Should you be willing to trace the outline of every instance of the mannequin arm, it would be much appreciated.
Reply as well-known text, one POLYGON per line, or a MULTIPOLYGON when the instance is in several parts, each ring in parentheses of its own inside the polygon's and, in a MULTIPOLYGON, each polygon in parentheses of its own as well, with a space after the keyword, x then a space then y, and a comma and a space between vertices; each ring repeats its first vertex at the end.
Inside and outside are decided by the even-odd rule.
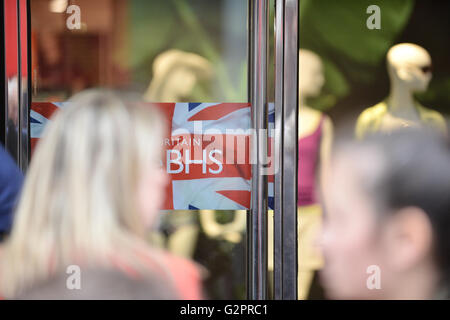
POLYGON ((199 213, 199 218, 201 226, 206 234, 210 237, 214 238, 215 237, 219 236, 223 231, 223 226, 216 221, 215 218, 215 211, 213 210, 201 210, 199 213))
POLYGON ((362 140, 367 132, 368 129, 371 116, 370 111, 371 110, 367 109, 362 113, 361 113, 357 119, 355 130, 355 135, 358 140, 362 140))
POLYGON ((233 221, 229 223, 223 224, 217 222, 215 218, 215 210, 201 210, 199 214, 200 214, 200 222, 203 229, 208 236, 213 237, 225 236, 228 233, 240 232, 245 230, 246 224, 246 215, 245 211, 240 210, 235 212, 233 221))

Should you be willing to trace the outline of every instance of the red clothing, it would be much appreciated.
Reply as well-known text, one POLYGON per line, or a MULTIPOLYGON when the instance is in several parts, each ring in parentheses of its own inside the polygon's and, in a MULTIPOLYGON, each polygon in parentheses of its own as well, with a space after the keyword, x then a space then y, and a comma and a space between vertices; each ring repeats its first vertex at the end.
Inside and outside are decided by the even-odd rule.
MULTIPOLYGON (((202 289, 202 273, 201 267, 192 261, 173 255, 167 252, 154 250, 156 252, 145 251, 137 252, 138 256, 142 258, 144 263, 148 266, 150 272, 160 273, 163 276, 170 276, 173 283, 175 289, 178 295, 181 300, 200 300, 204 299, 202 289)), ((140 277, 139 273, 124 261, 121 261, 116 257, 113 262, 117 267, 131 277, 136 278, 140 277)))
MULTIPOLYGON (((164 251, 147 249, 148 248, 140 249, 136 250, 136 257, 144 267, 148 267, 148 272, 158 276, 167 278, 167 283, 174 289, 177 296, 182 300, 200 300, 204 299, 202 288, 202 268, 194 262, 180 257, 175 256, 164 251)), ((113 268, 125 273, 129 278, 139 279, 142 275, 135 269, 124 259, 117 255, 110 256, 108 266, 112 264, 113 268)), ((5 298, 0 294, 0 301, 5 298)))
POLYGON ((317 129, 311 134, 299 139, 298 148, 298 206, 305 206, 315 204, 317 203, 317 198, 315 193, 316 185, 316 170, 319 158, 323 122, 325 117, 322 115, 317 129))
POLYGON ((175 286, 180 295, 180 299, 185 300, 199 300, 203 299, 202 286, 202 281, 201 271, 199 267, 192 262, 188 260, 172 255, 166 254, 165 258, 167 259, 167 265, 170 271, 174 278, 175 286))

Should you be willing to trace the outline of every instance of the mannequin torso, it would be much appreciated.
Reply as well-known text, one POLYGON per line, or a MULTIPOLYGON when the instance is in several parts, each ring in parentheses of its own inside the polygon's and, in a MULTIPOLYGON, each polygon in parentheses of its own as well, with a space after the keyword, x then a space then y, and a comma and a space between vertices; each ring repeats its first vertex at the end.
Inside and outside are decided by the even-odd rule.
POLYGON ((396 129, 406 127, 425 127, 434 129, 446 135, 447 129, 445 120, 441 114, 436 111, 426 108, 418 103, 414 98, 414 93, 426 90, 431 79, 431 58, 427 51, 423 48, 414 44, 408 43, 404 43, 393 46, 388 52, 387 57, 388 72, 390 80, 390 93, 388 98, 374 106, 369 108, 362 112, 357 121, 356 128, 356 135, 358 139, 363 139, 368 133, 383 132, 389 132, 396 129))
POLYGON ((358 139, 364 138, 367 134, 379 132, 387 133, 399 128, 410 127, 425 127, 434 129, 444 134, 447 133, 446 123, 444 117, 438 112, 425 107, 416 102, 415 108, 417 115, 415 119, 398 116, 389 111, 388 103, 385 100, 376 105, 365 110, 361 114, 358 119, 356 127, 356 135, 358 139))

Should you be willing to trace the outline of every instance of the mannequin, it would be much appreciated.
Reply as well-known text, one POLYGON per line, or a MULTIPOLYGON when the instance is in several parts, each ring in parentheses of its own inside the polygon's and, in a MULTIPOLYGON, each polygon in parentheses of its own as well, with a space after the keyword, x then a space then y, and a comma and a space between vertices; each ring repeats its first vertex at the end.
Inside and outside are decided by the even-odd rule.
POLYGON ((368 133, 381 132, 389 132, 397 128, 406 127, 428 127, 438 131, 445 135, 447 134, 447 129, 445 121, 442 115, 436 111, 424 107, 414 100, 414 93, 425 91, 427 88, 432 76, 431 69, 431 58, 428 52, 423 48, 417 45, 409 43, 402 43, 394 46, 387 52, 387 68, 390 81, 390 93, 387 99, 374 106, 367 109, 361 113, 357 121, 355 133, 358 139, 363 139, 368 133))
POLYGON ((218 239, 223 239, 229 242, 237 244, 242 241, 243 233, 246 227, 246 210, 238 210, 234 212, 234 217, 232 221, 228 223, 219 223, 216 219, 216 212, 213 210, 200 210, 200 222, 202 227, 205 234, 211 238, 218 239))
MULTIPOLYGON (((167 238, 165 242, 163 233, 152 234, 152 241, 161 246, 167 247, 169 251, 183 257, 192 258, 194 254, 201 225, 201 227, 207 236, 214 239, 222 239, 234 243, 242 242, 242 234, 246 226, 246 211, 235 211, 233 220, 225 224, 219 223, 216 219, 216 212, 212 210, 189 211, 183 210, 177 210, 172 212, 166 213, 162 216, 161 226, 167 238), (197 213, 199 217, 200 227, 196 218, 197 213)), ((153 66, 153 78, 144 96, 147 101, 160 102, 182 102, 189 101, 194 88, 200 80, 210 80, 213 76, 213 68, 210 62, 197 54, 189 53, 174 49, 162 53, 156 57, 153 66)))
POLYGON ((323 260, 316 244, 320 231, 322 210, 318 202, 317 191, 325 184, 326 170, 330 156, 333 136, 333 127, 330 118, 321 112, 308 107, 306 103, 307 98, 319 95, 324 82, 323 69, 321 59, 313 52, 303 49, 299 50, 299 130, 298 135, 299 139, 298 200, 298 299, 307 299, 314 273, 323 266, 323 260))
POLYGON ((172 49, 162 53, 155 58, 153 65, 153 79, 148 87, 144 96, 147 101, 162 102, 184 102, 189 101, 190 96, 196 84, 201 80, 208 80, 212 78, 213 71, 211 63, 207 60, 199 55, 193 53, 189 53, 174 49, 172 49))
MULTIPOLYGON (((153 65, 153 78, 144 95, 144 100, 155 102, 182 102, 189 101, 191 95, 194 88, 199 81, 205 79, 210 79, 213 73, 211 63, 204 58, 196 54, 181 51, 176 49, 172 49, 162 53, 155 58, 153 65)), ((197 243, 198 235, 200 231, 197 218, 197 212, 184 210, 175 210, 175 211, 163 213, 161 217, 160 226, 162 232, 156 232, 151 235, 151 241, 160 246, 165 247, 171 252, 179 256, 187 258, 192 258, 194 254, 197 243)))

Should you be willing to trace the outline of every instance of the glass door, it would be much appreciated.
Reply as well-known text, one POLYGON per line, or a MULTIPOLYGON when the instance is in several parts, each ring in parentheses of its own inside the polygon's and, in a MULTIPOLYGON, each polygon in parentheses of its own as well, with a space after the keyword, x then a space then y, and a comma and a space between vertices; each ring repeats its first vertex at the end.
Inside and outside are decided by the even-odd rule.
POLYGON ((298 49, 297 34, 298 0, 217 0, 155 0, 5 0, 5 41, 7 49, 12 51, 5 56, 8 86, 19 93, 6 92, 8 123, 12 131, 5 130, 9 148, 25 171, 44 128, 54 113, 65 107, 69 97, 85 89, 102 87, 138 98, 161 109, 171 122, 171 134, 162 142, 166 152, 166 169, 171 178, 164 207, 160 215, 158 231, 148 231, 148 241, 181 256, 192 259, 205 266, 209 273, 204 283, 208 298, 233 299, 295 298, 287 293, 296 291, 291 287, 292 277, 281 277, 294 267, 296 256, 295 233, 288 227, 296 218, 292 196, 283 197, 283 190, 291 181, 282 178, 295 175, 296 153, 284 153, 287 132, 296 132, 296 122, 287 122, 288 115, 296 111, 297 68, 287 69, 298 49), (196 125, 202 125, 202 135, 211 141, 224 140, 212 149, 196 139, 196 125), (269 232, 269 209, 275 209, 274 229, 269 232), (273 270, 275 286, 267 281, 268 268, 273 270), (274 241, 274 252, 268 253, 268 238, 274 241), (191 157, 198 146, 200 158, 191 157), (268 165, 267 158, 272 151, 272 163, 268 165), (17 122, 13 114, 18 109, 17 122), (179 129, 188 132, 179 135, 179 129))
MULTIPOLYGON (((245 280, 246 248, 246 210, 250 185, 247 175, 232 175, 232 169, 223 164, 223 174, 213 174, 222 169, 213 163, 207 167, 206 174, 197 169, 196 158, 189 163, 177 164, 178 155, 186 156, 186 150, 179 151, 176 146, 193 145, 198 142, 192 135, 190 117, 197 117, 207 131, 209 121, 208 114, 218 109, 229 112, 233 120, 217 124, 217 128, 236 127, 237 116, 247 117, 250 124, 247 90, 248 41, 247 24, 248 2, 239 0, 214 1, 204 0, 185 1, 109 0, 84 1, 50 0, 30 0, 31 24, 32 85, 31 100, 31 153, 38 142, 42 129, 53 113, 64 107, 66 99, 82 90, 101 87, 133 95, 151 103, 158 103, 165 113, 171 114, 172 131, 186 129, 189 134, 167 137, 164 143, 169 155, 168 173, 173 178, 167 190, 168 198, 160 215, 158 231, 148 233, 148 241, 177 255, 197 261, 210 272, 204 283, 208 297, 216 299, 246 299, 245 280), (217 176, 230 180, 238 180, 235 193, 224 190, 230 188, 212 183, 217 176)), ((220 159, 218 154, 208 154, 214 159, 220 159)))

